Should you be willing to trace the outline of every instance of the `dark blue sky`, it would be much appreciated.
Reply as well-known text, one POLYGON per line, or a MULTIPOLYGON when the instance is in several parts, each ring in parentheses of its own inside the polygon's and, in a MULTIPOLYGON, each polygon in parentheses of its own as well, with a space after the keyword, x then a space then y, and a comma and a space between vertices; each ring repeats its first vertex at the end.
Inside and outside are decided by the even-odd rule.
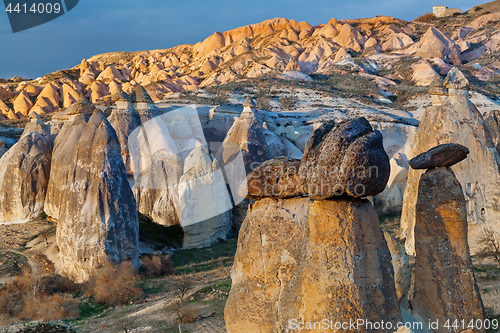
POLYGON ((326 23, 333 17, 340 19, 372 17, 379 15, 388 15, 407 20, 411 20, 421 14, 431 11, 433 5, 445 5, 449 7, 460 7, 463 11, 486 1, 474 0, 364 0, 360 1, 316 0, 301 1, 291 0, 253 0, 249 1, 221 0, 210 1, 190 0, 80 0, 79 4, 70 12, 55 20, 30 30, 13 34, 5 11, 0 11, 0 78, 9 78, 16 76, 35 78, 60 69, 70 68, 78 64, 83 59, 101 53, 115 51, 133 51, 166 48, 185 43, 196 43, 216 31, 223 31, 277 17, 306 21, 312 25, 326 23))

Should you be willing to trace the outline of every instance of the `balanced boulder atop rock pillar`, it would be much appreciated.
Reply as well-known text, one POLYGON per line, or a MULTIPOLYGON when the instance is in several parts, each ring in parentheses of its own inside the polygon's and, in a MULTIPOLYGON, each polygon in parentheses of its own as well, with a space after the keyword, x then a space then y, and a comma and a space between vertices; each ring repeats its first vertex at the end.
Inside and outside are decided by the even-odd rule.
MULTIPOLYGON (((434 321, 439 320, 440 326, 438 332, 461 332, 464 328, 449 330, 443 326, 448 320, 453 324, 456 319, 459 323, 463 320, 468 324, 473 321, 486 319, 484 309, 478 287, 476 283, 469 251, 467 232, 467 217, 465 199, 460 184, 454 175, 449 169, 441 167, 428 170, 420 179, 418 197, 416 207, 415 243, 416 257, 414 297, 412 301, 413 311, 424 319, 434 321)), ((477 328, 473 332, 485 332, 477 328)))
POLYGON ((300 166, 299 175, 303 180, 310 198, 317 200, 321 200, 341 195, 347 195, 355 197, 365 197, 378 194, 384 190, 390 175, 390 165, 388 156, 384 149, 382 142, 383 138, 381 133, 373 128, 365 118, 357 118, 340 124, 334 127, 330 124, 324 124, 313 132, 306 145, 300 166))

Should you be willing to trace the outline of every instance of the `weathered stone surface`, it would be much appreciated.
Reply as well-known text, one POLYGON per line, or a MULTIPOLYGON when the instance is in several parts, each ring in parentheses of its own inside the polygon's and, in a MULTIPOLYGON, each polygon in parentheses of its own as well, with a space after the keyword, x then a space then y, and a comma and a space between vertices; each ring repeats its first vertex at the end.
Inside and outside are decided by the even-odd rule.
POLYGON ((465 159, 470 152, 468 148, 456 143, 450 143, 448 144, 443 144, 435 147, 425 152, 420 154, 409 161, 410 166, 414 169, 428 169, 438 167, 447 167, 452 166, 456 164, 465 159))
POLYGON ((432 81, 429 87, 429 93, 431 96, 432 104, 436 106, 437 105, 441 105, 448 96, 448 91, 444 86, 444 85, 439 76, 435 76, 432 81))
MULTIPOLYGON (((445 168, 430 169, 420 177, 416 210, 415 243, 416 255, 415 278, 415 291, 412 301, 413 311, 421 316, 425 322, 439 320, 440 326, 437 332, 461 332, 462 328, 448 330, 443 325, 448 319, 452 322, 464 320, 467 324, 472 320, 482 320, 486 318, 478 287, 476 283, 467 240, 467 220, 466 203, 460 183, 449 169, 445 168)), ((477 327, 473 332, 485 332, 477 327)))
POLYGON ((136 199, 138 211, 150 217, 156 223, 168 226, 179 224, 179 218, 176 207, 177 205, 177 193, 172 193, 172 189, 175 188, 181 173, 180 166, 180 161, 177 156, 165 150, 161 150, 154 153, 151 159, 151 164, 149 168, 143 171, 137 180, 133 188, 134 195, 136 199), (167 178, 172 176, 174 179, 167 178))
POLYGON ((136 203, 129 185, 120 151, 119 141, 114 130, 102 112, 96 110, 87 123, 76 120, 70 128, 81 134, 76 137, 73 132, 68 133, 64 128, 56 139, 65 142, 75 142, 71 154, 64 156, 67 152, 63 146, 56 147, 58 154, 57 159, 66 158, 67 168, 56 170, 50 180, 52 186, 57 188, 61 196, 58 202, 60 210, 57 215, 58 223, 56 237, 62 264, 62 272, 78 281, 87 281, 92 270, 107 262, 116 263, 130 259, 134 265, 139 265, 138 255, 139 235, 136 203))
POLYGON ((135 129, 141 125, 141 118, 138 112, 134 109, 114 109, 108 119, 111 125, 115 130, 118 137, 120 143, 121 153, 127 173, 132 175, 131 164, 130 166, 131 161, 129 149, 129 136, 135 129))
POLYGON ((306 145, 299 172, 299 176, 305 180, 308 194, 312 199, 319 200, 345 194, 355 197, 364 197, 380 193, 384 190, 389 178, 390 170, 389 158, 382 144, 382 134, 378 131, 374 131, 371 126, 365 118, 357 118, 343 123, 335 127, 330 124, 324 124, 313 132, 306 145))
POLYGON ((131 158, 131 168, 135 176, 134 192, 138 205, 139 212, 151 217, 156 223, 167 225, 178 224, 181 211, 178 198, 178 190, 179 180, 183 173, 184 160, 196 146, 204 142, 200 122, 195 110, 190 108, 183 108, 182 110, 170 111, 160 116, 144 122, 129 135, 129 147, 131 158))
POLYGON ((200 145, 189 154, 184 163, 184 172, 179 182, 179 208, 181 216, 180 221, 184 231, 184 237, 183 248, 196 248, 208 246, 216 242, 220 239, 226 239, 231 229, 232 215, 231 216, 232 204, 226 186, 222 172, 200 145))
MULTIPOLYGON (((22 135, 21 134, 21 138, 25 136, 29 135, 32 133, 37 133, 44 136, 48 139, 51 137, 50 132, 50 126, 46 125, 38 114, 34 113, 30 115, 31 121, 28 123, 26 125, 22 135)), ((48 143, 50 142, 49 146, 51 150, 52 148, 52 141, 51 143, 49 139, 48 143)))
MULTIPOLYGON (((467 204, 467 217, 469 224, 469 248, 474 255, 479 249, 479 241, 482 236, 482 228, 487 227, 500 232, 500 171, 499 164, 500 158, 491 139, 489 132, 481 114, 468 98, 467 84, 461 74, 457 73, 458 69, 454 68, 450 72, 448 83, 449 91, 449 97, 442 105, 429 107, 425 112, 416 133, 413 146, 413 157, 439 145, 449 143, 457 143, 467 147, 471 151, 467 159, 451 167, 462 186, 467 204), (459 89, 453 87, 464 87, 459 89)), ((418 186, 420 178, 425 171, 410 169, 408 175, 408 181, 405 191, 401 223, 401 228, 406 239, 405 248, 410 255, 415 255, 413 231, 415 224, 415 204, 417 200, 418 186)))
POLYGON ((263 163, 248 175, 246 181, 240 186, 239 193, 240 196, 254 199, 258 199, 267 197, 284 198, 303 196, 307 193, 303 188, 303 184, 298 175, 300 164, 300 160, 296 160, 285 157, 279 157, 263 163))
POLYGON ((283 156, 286 156, 286 149, 280 138, 276 135, 270 131, 264 128, 263 127, 263 132, 265 140, 272 158, 283 156))
POLYGON ((405 251, 404 246, 399 243, 390 233, 384 231, 383 233, 389 249, 392 259, 392 263, 394 270, 394 277, 397 297, 400 304, 402 308, 408 308, 407 300, 407 296, 411 286, 411 277, 409 263, 409 258, 405 251))
POLYGON ((63 203, 66 199, 65 194, 72 184, 63 181, 68 178, 68 174, 72 171, 71 166, 71 162, 73 158, 73 153, 76 145, 87 125, 90 115, 86 114, 78 114, 73 121, 65 123, 55 140, 52 156, 50 178, 47 189, 46 201, 44 207, 44 211, 48 216, 58 220, 63 203))
POLYGON ((254 110, 247 106, 245 107, 239 118, 234 122, 216 155, 217 160, 223 165, 231 162, 235 157, 241 153, 243 157, 247 175, 261 163, 272 158, 263 133, 262 123, 256 118, 254 110))
MULTIPOLYGON (((311 202, 309 198, 296 198, 281 200, 268 198, 257 201, 251 208, 242 226, 232 273, 232 287, 225 309, 226 328, 229 333, 242 332, 283 332, 289 328, 290 320, 296 319, 306 322, 320 322, 324 319, 343 322, 361 318, 372 321, 400 321, 401 317, 395 290, 391 257, 373 207, 368 200, 349 198, 311 202)), ((367 332, 363 330, 345 330, 325 329, 320 332, 367 332)))
POLYGON ((50 172, 51 160, 51 152, 47 137, 43 136, 35 132, 33 132, 25 135, 0 158, 0 222, 5 222, 22 221, 37 216, 43 209, 50 172))
POLYGON ((301 151, 291 142, 287 139, 283 137, 280 137, 281 141, 283 144, 285 148, 285 156, 289 158, 296 159, 301 159, 303 155, 302 151, 301 151))
POLYGON ((483 116, 484 119, 492 139, 493 143, 495 146, 497 150, 497 152, 500 152, 500 110, 494 110, 487 113, 484 113, 483 116))
POLYGON ((430 27, 426 33, 422 37, 419 42, 417 51, 416 51, 415 55, 424 58, 434 58, 432 57, 448 58, 450 62, 456 65, 461 65, 460 54, 460 49, 455 43, 455 42, 438 29, 434 27, 430 27))

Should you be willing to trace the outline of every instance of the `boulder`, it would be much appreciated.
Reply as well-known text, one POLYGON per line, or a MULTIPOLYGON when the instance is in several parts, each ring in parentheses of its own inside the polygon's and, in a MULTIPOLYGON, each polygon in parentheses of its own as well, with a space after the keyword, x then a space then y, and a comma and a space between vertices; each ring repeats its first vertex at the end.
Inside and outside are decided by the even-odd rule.
POLYGON ((291 56, 289 61, 285 69, 285 71, 299 71, 301 70, 300 66, 297 61, 297 57, 293 56, 291 56))
POLYGON ((441 31, 434 27, 430 27, 427 31, 421 38, 418 45, 415 55, 424 58, 432 58, 437 57, 445 59, 446 57, 454 65, 461 65, 460 54, 460 49, 458 45, 441 31))
POLYGON ((409 162, 410 166, 414 169, 427 169, 439 167, 447 167, 452 166, 456 164, 465 159, 470 152, 468 148, 456 143, 451 143, 447 144, 443 144, 435 147, 413 158, 409 162))
POLYGON ((208 123, 203 126, 203 130, 206 141, 210 143, 211 148, 213 144, 222 143, 230 129, 234 123, 236 118, 237 120, 241 114, 243 108, 242 105, 226 104, 212 108, 209 112, 210 112, 210 119, 208 123))
POLYGON ((362 47, 366 41, 366 38, 358 31, 349 24, 346 23, 342 25, 339 34, 332 40, 344 48, 353 50, 357 52, 361 51, 362 47))
POLYGON ((217 31, 214 34, 206 38, 198 47, 195 52, 197 52, 196 56, 201 58, 207 55, 214 50, 217 50, 225 46, 225 38, 223 34, 217 31))
POLYGON ((51 164, 51 152, 47 137, 35 132, 31 132, 25 135, 1 157, 0 162, 0 200, 0 222, 5 222, 24 221, 36 217, 43 209, 49 177, 51 164))
MULTIPOLYGON (((479 241, 482 236, 483 226, 500 232, 500 168, 498 164, 500 158, 491 139, 488 129, 481 114, 468 98, 468 82, 463 75, 457 68, 453 68, 446 79, 449 92, 449 96, 442 105, 432 106, 425 111, 415 136, 413 147, 413 158, 441 144, 457 143, 467 147, 470 151, 469 158, 450 167, 463 187, 467 204, 467 217, 469 224, 469 246, 473 254, 479 250, 479 241)), ((405 248, 410 255, 415 255, 413 231, 415 223, 415 204, 417 197, 420 178, 424 170, 409 169, 407 186, 405 190, 401 223, 402 235, 406 240, 405 248)))
POLYGON ((179 181, 179 190, 180 222, 184 232, 183 248, 196 248, 205 247, 217 242, 221 239, 225 240, 231 231, 232 211, 233 206, 228 192, 226 186, 222 172, 216 163, 213 163, 206 151, 205 152, 201 145, 193 149, 186 159, 184 165, 184 172, 179 181))
POLYGON ((39 105, 43 107, 47 104, 47 110, 44 108, 48 114, 49 113, 59 109, 59 105, 61 98, 58 92, 58 87, 52 83, 48 83, 43 89, 38 96, 35 104, 39 105))
POLYGON ((0 114, 4 115, 6 117, 10 111, 12 111, 1 99, 0 102, 0 114))
POLYGON ((53 142, 53 138, 51 138, 50 127, 50 126, 45 124, 41 118, 37 113, 32 113, 30 114, 30 118, 31 122, 27 123, 21 136, 21 138, 25 136, 27 136, 34 132, 44 136, 47 140, 47 145, 48 143, 51 151, 52 149, 53 142))
POLYGON ((298 175, 300 164, 300 160, 296 160, 285 157, 278 157, 263 163, 249 174, 245 182, 240 186, 239 195, 243 197, 254 199, 259 199, 267 197, 281 198, 298 197, 308 194, 303 190, 303 184, 298 175))
POLYGON ((273 133, 265 128, 263 128, 263 132, 265 140, 272 158, 276 157, 285 156, 286 154, 286 149, 281 140, 278 136, 273 133))
MULTIPOLYGON (((404 33, 400 32, 401 33, 395 33, 391 34, 387 40, 382 44, 382 48, 383 52, 389 52, 395 50, 401 49, 412 44, 413 44, 413 39, 404 33)), ((367 47, 365 43, 365 48, 367 47)))
POLYGON ((332 39, 338 35, 340 33, 339 32, 333 24, 329 23, 320 28, 314 30, 313 36, 322 36, 328 39, 332 39))
POLYGON ((117 80, 123 81, 124 79, 122 73, 113 65, 109 65, 105 70, 101 72, 97 78, 97 80, 99 80, 107 83, 111 82, 116 79, 117 80))
POLYGON ((183 167, 189 163, 186 159, 194 148, 200 145, 206 146, 198 114, 194 108, 185 107, 174 111, 170 111, 144 122, 129 135, 129 149, 131 160, 130 166, 135 178, 134 192, 136 196, 139 212, 151 217, 156 223, 167 225, 178 224, 182 213, 178 195, 180 178, 183 174, 183 167))
MULTIPOLYGON (((478 320, 484 321, 486 317, 478 287, 476 283, 467 240, 467 214, 466 203, 461 185, 450 169, 443 167, 429 170, 420 177, 416 207, 415 244, 416 255, 415 272, 415 290, 411 301, 414 313, 418 314, 426 322, 439 320, 440 325, 436 332, 462 332, 462 327, 448 329, 443 326, 448 320, 452 323, 456 321, 468 323, 478 320)), ((477 326, 473 332, 486 332, 477 326)))
POLYGON ((287 139, 283 137, 280 138, 285 148, 285 156, 289 158, 296 159, 301 159, 303 155, 302 151, 299 149, 291 142, 287 139))
POLYGON ((150 217, 154 222, 162 225, 169 226, 179 224, 179 215, 177 211, 178 204, 177 195, 173 189, 177 186, 180 164, 178 157, 165 150, 161 150, 153 154, 151 160, 151 164, 149 168, 143 171, 133 188, 134 195, 137 203, 137 210, 143 214, 150 217))
POLYGON ((372 37, 370 37, 365 43, 364 47, 366 48, 364 49, 367 49, 371 47, 376 47, 378 44, 378 42, 376 38, 372 37))
POLYGON ((160 117, 156 117, 142 124, 129 135, 130 165, 134 175, 135 181, 133 189, 139 212, 152 218, 155 223, 170 226, 179 223, 178 202, 178 181, 182 174, 182 162, 175 143, 171 136, 167 127, 160 117))
MULTIPOLYGON (((260 200, 252 205, 242 226, 233 268, 231 272, 232 286, 224 311, 227 333, 248 332, 285 332, 296 321, 307 323, 321 322, 325 319, 334 322, 347 322, 359 319, 375 322, 399 322, 401 318, 395 287, 390 253, 380 227, 376 213, 370 202, 364 199, 345 198, 313 202, 306 198, 276 199, 268 198, 260 200)), ((322 327, 321 332, 339 332, 338 327, 322 327)), ((362 327, 355 332, 369 332, 362 327)), ((377 330, 383 332, 391 332, 395 330, 377 330)))
POLYGON ((21 92, 15 99, 13 103, 13 107, 16 114, 20 117, 28 115, 30 110, 33 106, 33 103, 26 92, 21 92))
MULTIPOLYGON (((56 237, 61 259, 61 272, 80 282, 87 280, 93 270, 108 262, 116 264, 128 259, 138 268, 139 227, 135 199, 129 185, 124 165, 120 153, 120 144, 113 128, 101 111, 96 110, 89 120, 78 139, 68 160, 67 173, 56 173, 50 180, 64 194, 60 204, 56 237)), ((67 142, 72 141, 73 133, 68 137, 60 137, 67 142)))
POLYGON ((63 108, 67 108, 74 103, 78 101, 80 95, 74 88, 67 84, 63 84, 62 87, 61 97, 63 102, 63 108))
POLYGON ((435 72, 433 68, 426 62, 422 62, 413 66, 413 72, 412 81, 415 85, 420 86, 429 86, 437 76, 439 79, 439 74, 435 72))
POLYGON ((338 52, 336 53, 334 61, 336 62, 340 61, 344 59, 348 59, 351 58, 351 55, 347 52, 345 48, 340 48, 338 52))
POLYGON ((223 166, 229 163, 241 153, 245 164, 246 173, 248 174, 261 163, 272 158, 271 153, 266 142, 261 121, 257 119, 253 107, 245 105, 243 111, 238 119, 233 124, 217 153, 216 158, 223 166))
POLYGON ((96 79, 95 75, 91 69, 89 68, 88 67, 81 75, 79 79, 79 82, 83 84, 88 86, 92 84, 96 79))
POLYGON ((27 96, 33 97, 39 94, 39 89, 31 84, 27 84, 21 89, 24 91, 29 95, 27 96))
POLYGON ((301 162, 299 176, 304 180, 309 196, 315 200, 320 200, 346 194, 355 197, 363 197, 378 194, 384 190, 390 175, 390 165, 388 156, 384 149, 382 142, 382 134, 378 131, 374 130, 365 118, 357 118, 345 122, 335 127, 331 124, 325 123, 315 130, 307 142, 301 162))
POLYGON ((0 100, 6 100, 10 99, 14 97, 14 93, 12 92, 8 86, 0 86, 0 100))

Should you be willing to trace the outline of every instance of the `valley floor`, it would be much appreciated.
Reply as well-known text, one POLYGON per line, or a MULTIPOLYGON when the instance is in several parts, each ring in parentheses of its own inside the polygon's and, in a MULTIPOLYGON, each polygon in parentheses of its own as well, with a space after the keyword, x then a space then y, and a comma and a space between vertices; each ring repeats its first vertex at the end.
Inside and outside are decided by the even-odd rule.
MULTIPOLYGON (((100 305, 85 297, 75 294, 80 302, 80 319, 64 321, 79 333, 155 332, 179 332, 175 303, 176 299, 176 281, 187 279, 192 282, 185 298, 186 308, 193 322, 182 325, 182 332, 211 333, 226 332, 224 320, 224 308, 231 286, 230 273, 238 240, 234 239, 227 242, 216 244, 208 248, 176 251, 172 258, 176 273, 174 275, 151 278, 142 278, 137 285, 145 291, 144 297, 140 300, 127 305, 114 308, 100 305)), ((0 239, 2 240, 0 254, 0 283, 12 280, 12 262, 16 262, 21 268, 47 269, 33 248, 46 249, 56 244, 49 244, 55 241, 50 234, 52 224, 41 219, 24 224, 0 225, 0 239), (47 245, 45 239, 48 234, 47 245)), ((489 318, 500 318, 500 270, 492 260, 481 260, 473 258, 476 277, 487 313, 489 318)), ((382 228, 394 234, 398 232, 398 219, 382 218, 382 228)), ((20 325, 12 326, 8 332, 16 332, 20 325)))

